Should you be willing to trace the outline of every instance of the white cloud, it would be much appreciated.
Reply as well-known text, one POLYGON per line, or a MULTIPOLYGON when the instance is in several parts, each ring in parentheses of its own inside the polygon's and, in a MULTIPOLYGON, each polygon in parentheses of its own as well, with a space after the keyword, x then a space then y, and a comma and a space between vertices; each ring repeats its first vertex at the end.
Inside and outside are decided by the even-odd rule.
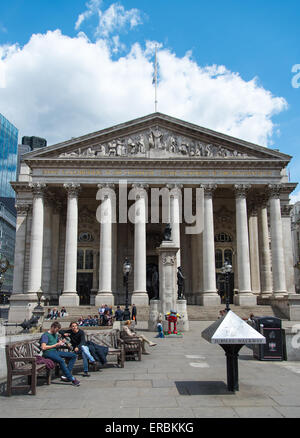
POLYGON ((296 202, 300 202, 300 190, 297 190, 299 191, 293 193, 293 194, 290 195, 290 204, 295 204, 296 202))
POLYGON ((138 25, 142 24, 142 20, 140 11, 134 8, 126 11, 122 5, 118 3, 113 3, 107 10, 100 14, 98 27, 96 31, 96 35, 100 36, 107 37, 111 34, 116 31, 120 32, 120 31, 128 26, 132 29, 138 25))
POLYGON ((91 0, 87 3, 86 4, 86 11, 85 11, 78 16, 75 26, 75 29, 78 30, 84 21, 92 17, 94 14, 98 14, 100 10, 100 7, 102 3, 102 0, 91 0))
MULTIPOLYGON (((23 47, 13 46, 0 49, 0 66, 5 73, 5 88, 0 89, 0 111, 18 127, 21 135, 38 135, 46 138, 49 144, 93 131, 154 112, 154 90, 152 85, 153 63, 150 57, 153 44, 149 41, 143 49, 138 42, 132 46, 128 54, 117 59, 112 58, 111 42, 101 39, 92 43, 82 32, 73 38, 64 35, 58 30, 32 36, 29 42, 23 47)), ((222 132, 264 145, 270 144, 273 131, 277 129, 272 120, 273 115, 285 109, 287 105, 283 98, 273 96, 270 92, 259 86, 257 80, 245 81, 236 73, 231 72, 224 66, 201 67, 188 54, 182 58, 166 49, 160 48, 158 55, 160 80, 158 93, 159 111, 222 132)), ((115 44, 121 43, 116 39, 115 44)))
POLYGON ((75 25, 75 29, 78 30, 84 22, 93 16, 98 14, 99 20, 95 32, 96 37, 101 37, 108 38, 109 36, 117 31, 118 33, 129 27, 130 30, 141 24, 142 24, 142 12, 135 8, 128 10, 127 11, 121 3, 113 3, 104 11, 101 10, 102 0, 90 0, 86 5, 87 10, 79 15, 75 25))

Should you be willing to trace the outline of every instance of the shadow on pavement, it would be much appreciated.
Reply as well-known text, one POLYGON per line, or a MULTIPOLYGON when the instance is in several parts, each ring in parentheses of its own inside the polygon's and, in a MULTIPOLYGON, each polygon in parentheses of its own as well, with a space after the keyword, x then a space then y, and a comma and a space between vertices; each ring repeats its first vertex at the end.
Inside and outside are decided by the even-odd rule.
POLYGON ((228 389, 227 391, 227 386, 224 382, 220 381, 179 381, 174 383, 175 384, 180 395, 186 395, 190 396, 197 395, 220 395, 229 394, 228 389))

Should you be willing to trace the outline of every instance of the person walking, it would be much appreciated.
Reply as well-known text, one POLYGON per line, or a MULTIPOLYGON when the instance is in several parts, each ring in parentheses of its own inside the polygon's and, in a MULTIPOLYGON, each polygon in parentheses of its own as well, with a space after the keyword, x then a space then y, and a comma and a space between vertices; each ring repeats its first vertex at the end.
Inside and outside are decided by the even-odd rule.
POLYGON ((132 306, 132 310, 131 319, 137 323, 137 309, 134 303, 132 306))

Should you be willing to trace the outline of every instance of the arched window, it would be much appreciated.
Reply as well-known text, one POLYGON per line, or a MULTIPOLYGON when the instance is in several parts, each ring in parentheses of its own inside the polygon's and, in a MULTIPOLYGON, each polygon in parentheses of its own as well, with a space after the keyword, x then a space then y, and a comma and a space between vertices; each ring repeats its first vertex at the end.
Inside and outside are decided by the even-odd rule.
POLYGON ((218 249, 217 249, 215 253, 215 259, 216 269, 218 269, 222 268, 223 264, 222 250, 218 249))
POLYGON ((232 242, 232 237, 228 233, 222 232, 215 235, 215 242, 222 243, 232 242))

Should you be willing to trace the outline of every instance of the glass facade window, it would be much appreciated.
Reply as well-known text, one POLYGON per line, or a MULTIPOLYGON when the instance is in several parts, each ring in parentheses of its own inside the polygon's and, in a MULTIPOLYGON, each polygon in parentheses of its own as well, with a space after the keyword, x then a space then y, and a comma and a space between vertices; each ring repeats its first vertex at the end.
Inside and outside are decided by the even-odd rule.
POLYGON ((216 269, 218 269, 222 268, 223 264, 223 257, 222 250, 218 249, 217 249, 215 253, 215 259, 216 269))
POLYGON ((80 270, 93 270, 94 265, 93 262, 93 250, 89 249, 79 249, 77 252, 77 269, 80 270))
POLYGON ((77 269, 84 269, 84 251, 82 250, 78 250, 77 253, 77 269))
POLYGON ((15 197, 15 193, 10 185, 10 181, 15 181, 16 179, 17 156, 18 142, 18 131, 4 116, 0 114, 0 196, 5 197, 15 197))

